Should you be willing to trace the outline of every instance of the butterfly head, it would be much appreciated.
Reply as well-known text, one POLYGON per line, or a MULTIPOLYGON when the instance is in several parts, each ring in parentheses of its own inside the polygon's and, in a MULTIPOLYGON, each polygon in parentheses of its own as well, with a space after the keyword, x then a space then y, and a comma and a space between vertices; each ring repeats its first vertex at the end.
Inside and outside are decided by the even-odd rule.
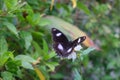
POLYGON ((62 33, 58 30, 56 28, 52 28, 52 33, 55 34, 56 37, 58 37, 62 35, 62 33))

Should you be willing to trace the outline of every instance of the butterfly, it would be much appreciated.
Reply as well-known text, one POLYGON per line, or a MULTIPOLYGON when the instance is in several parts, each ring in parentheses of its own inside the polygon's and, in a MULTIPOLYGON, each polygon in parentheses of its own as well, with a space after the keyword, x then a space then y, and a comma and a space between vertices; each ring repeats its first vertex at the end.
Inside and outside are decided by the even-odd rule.
POLYGON ((86 36, 83 36, 78 38, 73 41, 69 41, 65 35, 63 34, 64 33, 59 30, 55 28, 52 28, 51 31, 53 40, 54 44, 53 42, 53 47, 55 51, 58 55, 59 56, 64 57, 68 57, 71 53, 72 55, 72 53, 77 45, 81 44, 86 38, 86 36))

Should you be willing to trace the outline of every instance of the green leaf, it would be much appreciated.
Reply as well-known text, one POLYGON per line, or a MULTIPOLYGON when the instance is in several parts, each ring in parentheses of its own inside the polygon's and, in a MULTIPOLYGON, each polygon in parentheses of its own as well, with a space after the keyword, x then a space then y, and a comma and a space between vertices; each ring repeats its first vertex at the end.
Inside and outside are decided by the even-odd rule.
POLYGON ((56 62, 46 62, 45 65, 47 65, 50 69, 50 71, 54 71, 56 66, 60 65, 56 62))
POLYGON ((47 42, 43 39, 43 50, 47 55, 48 53, 48 46, 47 42))
POLYGON ((98 14, 105 13, 109 11, 108 6, 108 4, 100 4, 102 5, 97 5, 95 8, 95 10, 98 14))
POLYGON ((28 49, 31 45, 32 40, 32 36, 29 32, 23 31, 21 31, 20 34, 21 38, 24 40, 25 44, 25 48, 28 49))
POLYGON ((0 54, 1 54, 7 51, 8 49, 8 45, 4 37, 2 35, 0 38, 0 54))
POLYGON ((13 59, 13 52, 6 52, 0 55, 0 67, 4 65, 6 63, 9 58, 13 59))
POLYGON ((80 55, 80 59, 83 60, 83 58, 87 55, 92 51, 96 49, 92 47, 87 48, 86 50, 82 51, 82 53, 80 55))
POLYGON ((74 80, 83 80, 77 69, 75 67, 74 72, 74 80))
POLYGON ((51 23, 50 20, 43 18, 41 18, 39 24, 39 26, 45 26, 50 24, 51 23))
POLYGON ((5 4, 7 7, 7 9, 13 9, 17 7, 15 7, 17 4, 18 0, 4 0, 5 4))
POLYGON ((11 72, 16 74, 19 69, 18 67, 22 64, 21 63, 19 60, 9 60, 6 64, 6 69, 11 72))
POLYGON ((22 66, 27 69, 34 69, 31 63, 26 62, 22 62, 22 66))
POLYGON ((84 4, 79 1, 78 3, 77 1, 77 6, 78 8, 83 10, 86 14, 90 15, 90 11, 89 10, 85 5, 86 4, 84 4))
POLYGON ((54 73, 56 74, 52 74, 51 77, 52 78, 56 79, 54 80, 59 80, 63 79, 64 75, 65 74, 58 73, 54 73))
POLYGON ((33 31, 32 34, 38 37, 45 35, 41 32, 33 31))
POLYGON ((14 58, 17 60, 19 60, 27 62, 34 62, 35 61, 32 57, 25 55, 19 55, 14 58))
POLYGON ((92 51, 96 49, 92 47, 90 47, 85 50, 83 51, 82 52, 81 56, 87 55, 92 51))
POLYGON ((116 62, 117 62, 115 58, 114 60, 110 60, 112 61, 108 63, 107 68, 108 69, 114 69, 115 65, 116 67, 116 62))
POLYGON ((16 28, 13 24, 8 22, 4 22, 3 24, 14 34, 16 35, 17 38, 18 36, 18 32, 16 28))
POLYGON ((50 52, 52 53, 47 53, 47 54, 44 58, 44 60, 48 60, 57 55, 56 54, 55 52, 50 52))
POLYGON ((27 16, 27 19, 31 25, 38 25, 40 20, 40 14, 38 13, 34 14, 32 14, 27 16))
POLYGON ((3 72, 1 72, 1 77, 2 75, 3 80, 14 80, 13 75, 11 72, 5 71, 3 72))
POLYGON ((46 55, 42 53, 44 53, 44 52, 40 47, 37 42, 33 41, 32 42, 32 43, 37 53, 38 53, 42 56, 46 55))
POLYGON ((36 61, 31 57, 26 55, 19 55, 15 57, 16 60, 20 60, 22 64, 22 68, 23 67, 27 69, 33 69, 32 64, 31 63, 36 61))

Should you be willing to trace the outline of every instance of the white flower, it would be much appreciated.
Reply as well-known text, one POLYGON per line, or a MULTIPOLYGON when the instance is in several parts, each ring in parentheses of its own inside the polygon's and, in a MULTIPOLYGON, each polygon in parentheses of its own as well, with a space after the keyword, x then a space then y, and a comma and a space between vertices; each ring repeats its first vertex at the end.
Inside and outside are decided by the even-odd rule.
POLYGON ((74 49, 75 51, 79 51, 83 48, 82 47, 81 45, 77 45, 74 49))
POLYGON ((72 53, 66 58, 68 59, 72 59, 74 61, 77 57, 76 52, 74 51, 79 51, 83 48, 82 47, 81 45, 77 45, 74 49, 72 53))
POLYGON ((73 61, 77 58, 76 53, 77 52, 73 52, 66 58, 68 59, 72 59, 73 61))

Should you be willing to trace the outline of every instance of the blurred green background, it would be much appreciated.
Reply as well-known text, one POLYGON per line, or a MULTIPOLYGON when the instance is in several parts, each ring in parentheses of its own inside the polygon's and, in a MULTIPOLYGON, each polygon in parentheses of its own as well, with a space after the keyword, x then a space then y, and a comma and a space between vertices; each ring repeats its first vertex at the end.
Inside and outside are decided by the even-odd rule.
POLYGON ((120 80, 120 0, 0 0, 0 80, 56 80, 120 80), (58 28, 66 34, 68 38, 72 40, 75 38, 73 34, 77 37, 81 36, 85 34, 90 38, 86 41, 89 45, 86 43, 83 44, 83 48, 78 54, 78 58, 74 61, 65 59, 61 60, 61 59, 57 57, 52 47, 53 42, 52 41, 50 30, 53 27, 58 28), (94 45, 98 46, 100 50, 95 50, 88 48, 94 45), (34 66, 31 64, 36 61, 40 56, 40 63, 34 66), (94 44, 89 44, 90 39, 94 44), (69 31, 74 32, 69 34, 69 31))

